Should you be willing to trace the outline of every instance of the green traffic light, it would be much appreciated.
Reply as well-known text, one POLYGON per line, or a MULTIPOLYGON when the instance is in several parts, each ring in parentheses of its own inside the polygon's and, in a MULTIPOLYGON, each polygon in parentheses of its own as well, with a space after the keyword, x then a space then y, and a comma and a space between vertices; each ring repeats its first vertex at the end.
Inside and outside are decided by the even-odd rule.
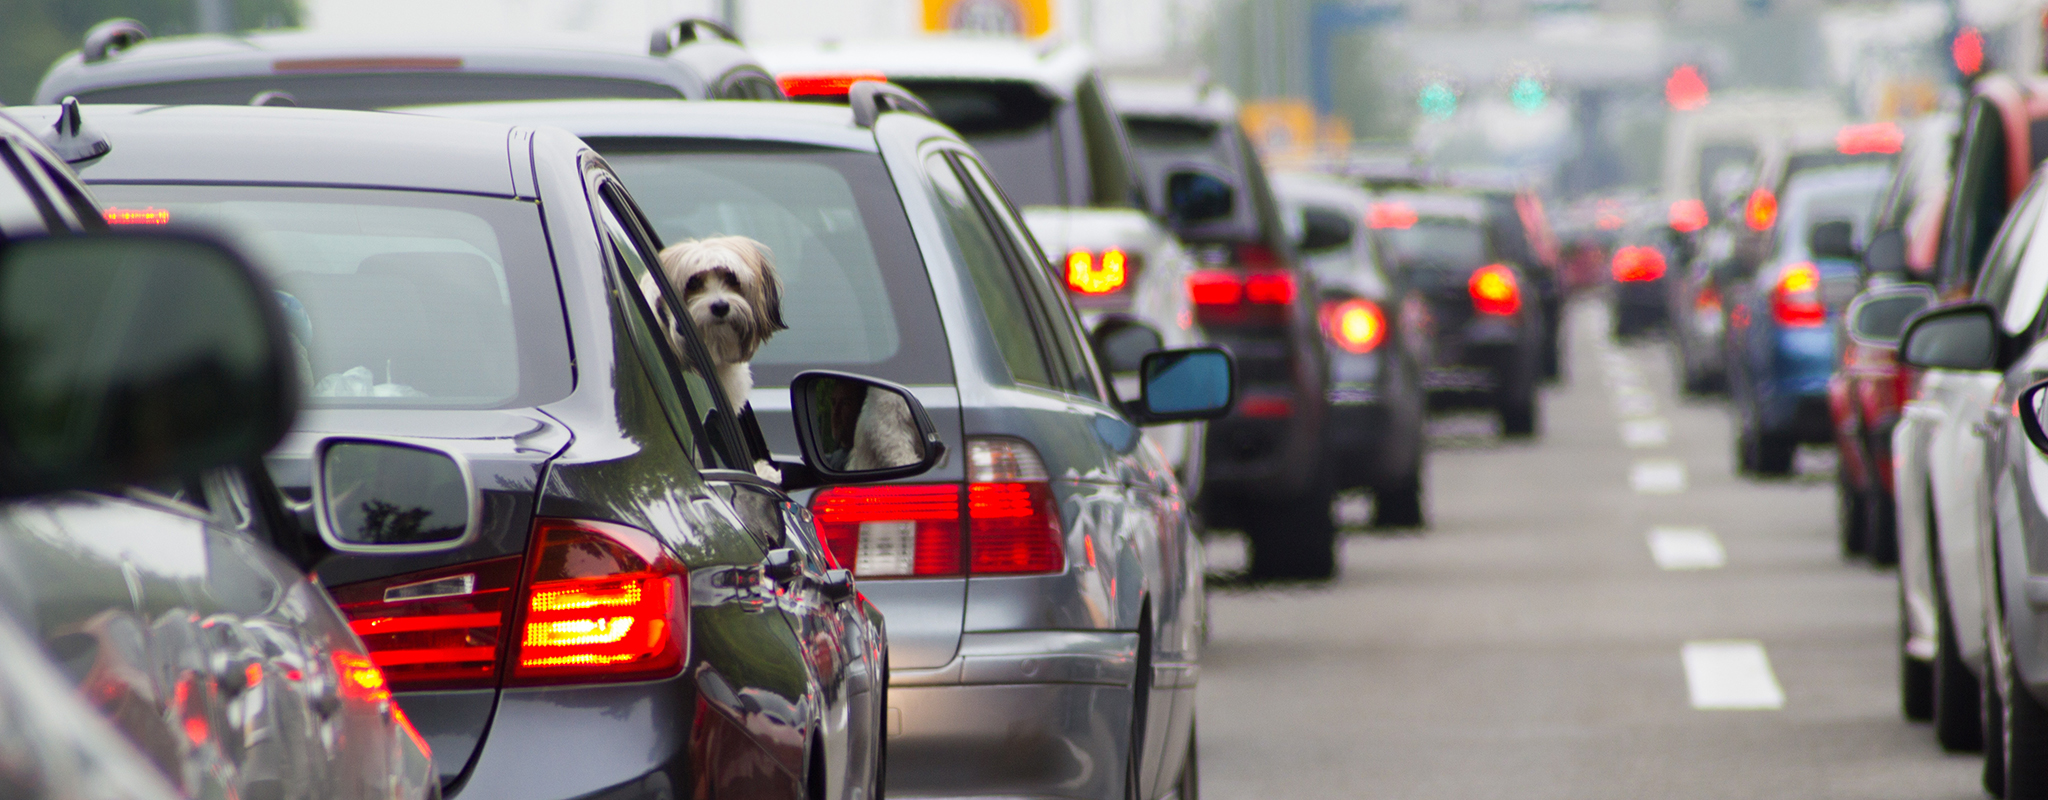
POLYGON ((1457 94, 1448 86, 1441 82, 1429 84, 1422 89, 1418 97, 1418 106, 1425 115, 1439 119, 1447 119, 1455 113, 1458 102, 1457 94))
POLYGON ((1510 89, 1510 99, 1513 106, 1524 114, 1532 114, 1540 110, 1547 101, 1547 92, 1542 82, 1532 76, 1523 76, 1516 79, 1510 89))

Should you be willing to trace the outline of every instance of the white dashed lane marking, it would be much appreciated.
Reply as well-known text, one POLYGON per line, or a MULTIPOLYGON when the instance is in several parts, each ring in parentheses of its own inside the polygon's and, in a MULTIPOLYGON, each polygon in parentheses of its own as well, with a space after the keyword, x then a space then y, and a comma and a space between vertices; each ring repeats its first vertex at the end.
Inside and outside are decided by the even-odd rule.
POLYGON ((1715 535, 1707 529, 1698 527, 1656 526, 1649 531, 1647 539, 1653 560, 1661 570, 1694 570, 1719 568, 1725 565, 1726 559, 1725 551, 1715 535))
POLYGON ((1749 640, 1685 642, 1681 653, 1691 705, 1698 710, 1769 710, 1782 708, 1785 700, 1783 691, 1773 673, 1763 646, 1760 642, 1749 640))
POLYGON ((1621 427, 1621 437, 1625 445, 1631 448, 1643 448, 1660 447, 1668 444, 1670 431, 1669 425, 1663 418, 1647 418, 1623 420, 1621 427))
POLYGON ((1679 461, 1668 459, 1648 459, 1635 462, 1630 472, 1630 486, 1638 494, 1670 494, 1682 491, 1686 488, 1686 473, 1684 465, 1679 461))

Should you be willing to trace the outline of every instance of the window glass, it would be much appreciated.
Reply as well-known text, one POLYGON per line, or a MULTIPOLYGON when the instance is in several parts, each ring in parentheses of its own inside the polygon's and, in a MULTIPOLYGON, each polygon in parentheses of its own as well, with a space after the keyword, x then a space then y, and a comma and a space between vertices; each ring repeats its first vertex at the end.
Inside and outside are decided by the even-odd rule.
POLYGON ((538 405, 565 397, 573 382, 560 294, 537 208, 532 202, 431 192, 289 187, 102 185, 95 192, 117 215, 230 230, 277 285, 311 407, 390 408, 500 408, 538 405))
POLYGON ((2029 328, 2048 293, 2048 225, 2040 225, 2040 216, 2044 205, 2040 191, 2033 191, 2026 196, 1987 262, 1987 270, 1979 287, 1980 297, 2000 309, 2002 327, 2009 333, 2018 333, 2029 328))
POLYGON ((1109 107, 1096 78, 1091 75, 1078 85, 1074 104, 1079 116, 1087 153, 1090 185, 1087 199, 1090 205, 1106 207, 1141 207, 1142 193, 1128 158, 1128 145, 1121 124, 1109 107))
POLYGON ((1016 383, 1052 388, 1054 372, 1041 348, 1032 310, 999 245, 964 186, 942 153, 934 153, 926 159, 924 166, 936 212, 945 224, 949 250, 970 276, 995 341, 1016 383))
POLYGON ((1008 233, 1012 246, 1009 251, 1016 262, 1014 268, 1023 278, 1036 302, 1042 331, 1046 332, 1056 355, 1055 363, 1061 367, 1062 389, 1097 399, 1100 395, 1078 327, 1079 323, 1062 288, 1053 286, 1052 269, 1044 260, 1042 251, 993 180, 971 156, 959 155, 955 160, 980 190, 989 210, 1008 233))
POLYGON ((0 239, 47 233, 51 227, 56 227, 54 212, 47 200, 36 191, 36 182, 15 150, 5 140, 0 140, 0 239))
POLYGON ((51 198, 61 198, 81 228, 99 228, 103 218, 98 208, 79 188, 77 182, 69 177, 67 170, 44 159, 30 151, 29 158, 40 164, 51 198))
POLYGON ((905 79, 898 82, 924 100, 937 117, 973 145, 1015 201, 1022 205, 1069 205, 1062 154, 1054 120, 1057 103, 1032 84, 1019 81, 960 81, 905 79))
POLYGON ((1377 231, 1383 251, 1399 268, 1471 269, 1487 262, 1486 245, 1483 229, 1473 222, 1461 220, 1424 219, 1406 228, 1388 228, 1377 231))
POLYGON ((773 152, 692 151, 686 141, 593 140, 665 242, 725 235, 745 235, 766 244, 782 281, 781 316, 790 328, 776 333, 751 361, 757 386, 784 386, 800 370, 821 368, 854 371, 908 384, 943 384, 952 382, 951 361, 928 276, 895 186, 878 154, 809 149, 773 152))

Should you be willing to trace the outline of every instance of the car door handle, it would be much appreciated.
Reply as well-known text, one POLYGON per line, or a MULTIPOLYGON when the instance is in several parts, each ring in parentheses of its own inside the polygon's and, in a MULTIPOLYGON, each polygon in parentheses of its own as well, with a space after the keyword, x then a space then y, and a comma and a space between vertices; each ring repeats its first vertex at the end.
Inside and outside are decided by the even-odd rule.
POLYGON ((786 583, 801 575, 801 563, 795 548, 773 548, 767 552, 763 562, 763 574, 770 579, 779 583, 786 583))

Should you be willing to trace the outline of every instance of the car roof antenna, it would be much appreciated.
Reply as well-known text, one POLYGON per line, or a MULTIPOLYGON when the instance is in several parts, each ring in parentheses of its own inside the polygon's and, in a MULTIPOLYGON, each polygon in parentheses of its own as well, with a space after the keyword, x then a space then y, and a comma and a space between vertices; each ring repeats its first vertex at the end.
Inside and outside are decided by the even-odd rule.
POLYGON ((110 140, 97 129, 85 123, 82 117, 81 105, 75 96, 66 96, 61 102, 61 109, 55 124, 39 138, 69 164, 77 164, 95 159, 105 155, 111 150, 110 140))

